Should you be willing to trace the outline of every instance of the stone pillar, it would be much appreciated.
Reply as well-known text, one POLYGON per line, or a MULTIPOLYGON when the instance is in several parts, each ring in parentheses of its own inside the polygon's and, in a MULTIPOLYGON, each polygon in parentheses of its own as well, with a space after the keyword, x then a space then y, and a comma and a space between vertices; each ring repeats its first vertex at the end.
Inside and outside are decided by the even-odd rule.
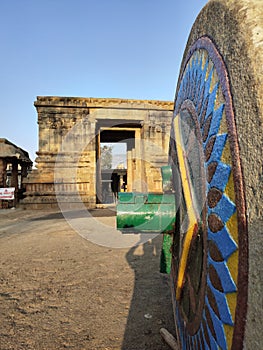
POLYGON ((18 165, 17 161, 13 161, 12 164, 11 182, 11 187, 15 187, 16 191, 18 190, 18 165))
POLYGON ((18 163, 15 159, 12 163, 12 167, 11 180, 11 187, 14 187, 15 189, 15 193, 14 206, 15 206, 18 200, 18 163))
POLYGON ((143 192, 143 187, 142 168, 142 147, 141 143, 140 130, 136 130, 135 133, 135 154, 136 170, 136 174, 134 174, 133 183, 134 181, 134 190, 139 192, 143 192))
POLYGON ((123 175, 120 175, 120 181, 119 184, 121 193, 122 192, 124 192, 123 185, 123 175))
POLYGON ((26 163, 22 163, 21 166, 21 188, 24 188, 24 181, 26 178, 28 174, 28 164, 26 163))
MULTIPOLYGON (((6 163, 4 159, 0 158, 0 188, 4 188, 6 185, 6 163)), ((4 205, 5 201, 0 200, 0 208, 4 208, 4 205)))
POLYGON ((127 192, 132 192, 132 188, 133 174, 133 166, 132 155, 132 151, 127 151, 127 192))
POLYGON ((6 161, 4 159, 0 158, 0 186, 1 188, 5 187, 6 167, 6 161))

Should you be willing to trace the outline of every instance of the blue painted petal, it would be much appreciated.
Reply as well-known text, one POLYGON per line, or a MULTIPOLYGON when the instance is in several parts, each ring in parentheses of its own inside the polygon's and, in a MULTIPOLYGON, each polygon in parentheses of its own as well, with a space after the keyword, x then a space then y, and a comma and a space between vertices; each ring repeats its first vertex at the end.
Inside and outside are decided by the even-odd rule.
POLYGON ((218 345, 211 332, 209 328, 210 327, 207 327, 210 341, 210 349, 213 350, 218 350, 218 345))
MULTIPOLYGON (((177 306, 175 310, 176 314, 177 324, 179 332, 180 341, 183 346, 185 342, 184 341, 184 326, 182 322, 181 317, 179 310, 179 309, 177 306)), ((185 349, 184 346, 183 349, 185 349)))
MULTIPOLYGON (((199 123, 201 123, 201 119, 203 118, 203 114, 204 112, 206 113, 205 107, 206 108, 207 108, 208 100, 209 96, 207 96, 206 91, 206 86, 205 82, 201 85, 202 89, 200 91, 202 95, 201 98, 202 96, 202 105, 199 113, 198 118, 199 123)), ((204 146, 205 148, 205 143, 204 146)))
MULTIPOLYGON (((212 153, 209 159, 208 164, 212 162, 219 162, 221 158, 222 154, 227 138, 228 135, 226 134, 220 134, 222 135, 218 135, 216 138, 212 152, 212 153)), ((205 148, 205 143, 204 146, 205 148)))
POLYGON ((181 97, 183 89, 183 84, 181 84, 179 89, 178 92, 177 101, 178 103, 178 99, 181 97))
POLYGON ((182 99, 183 101, 183 92, 181 88, 178 93, 177 99, 176 103, 175 108, 176 113, 178 113, 179 107, 181 104, 182 99))
POLYGON ((198 85, 197 86, 198 82, 197 78, 198 76, 196 71, 195 71, 193 76, 192 78, 195 83, 191 85, 193 85, 191 92, 191 96, 190 97, 191 101, 193 101, 194 102, 196 97, 196 93, 198 85))
POLYGON ((199 344, 198 339, 198 337, 196 333, 193 337, 192 335, 192 349, 198 349, 199 344))
POLYGON ((200 93, 201 81, 201 72, 197 72, 196 79, 196 89, 194 98, 194 102, 195 106, 197 105, 199 98, 200 93))
POLYGON ((201 349, 202 347, 201 348, 202 344, 201 338, 203 338, 203 331, 200 329, 198 333, 198 341, 199 347, 197 347, 197 349, 201 349))
POLYGON ((187 82, 186 86, 187 88, 186 90, 187 96, 185 97, 189 98, 192 85, 191 83, 190 85, 191 79, 191 70, 189 65, 188 68, 186 79, 187 79, 186 82, 187 82))
POLYGON ((223 192, 224 192, 226 186, 228 182, 229 177, 231 172, 231 166, 221 162, 218 162, 218 164, 214 175, 209 185, 207 186, 211 187, 215 187, 223 192))
POLYGON ((227 350, 227 346, 225 334, 222 322, 219 320, 217 316, 214 312, 209 303, 207 296, 206 297, 205 301, 208 308, 209 309, 213 324, 216 335, 216 339, 218 344, 222 350, 227 350))
MULTIPOLYGON (((202 113, 203 115, 203 110, 205 107, 205 102, 209 97, 209 92, 211 77, 211 73, 210 76, 210 80, 207 84, 207 82, 205 79, 208 66, 208 59, 205 64, 204 68, 202 72, 201 82, 200 91, 200 95, 203 89, 204 90, 202 98, 202 106, 200 110, 200 112, 198 118, 200 120, 202 113)), ((199 97, 200 99, 200 96, 199 97)))
POLYGON ((225 294, 221 292, 214 288, 210 280, 209 275, 207 278, 207 283, 213 293, 215 297, 220 315, 220 318, 223 323, 233 326, 233 322, 232 318, 228 305, 225 294))
POLYGON ((203 310, 203 314, 202 317, 205 322, 207 326, 207 331, 210 343, 210 345, 209 349, 214 350, 218 350, 218 348, 214 338, 209 328, 206 316, 205 310, 203 310))
POLYGON ((193 342, 192 340, 193 346, 192 344, 192 349, 198 349, 199 344, 198 339, 198 331, 196 334, 192 336, 193 342))
POLYGON ((226 223, 235 212, 236 211, 236 207, 234 203, 225 195, 223 195, 220 200, 214 208, 208 208, 208 215, 212 213, 214 213, 218 215, 224 224, 226 223))
POLYGON ((209 73, 207 80, 205 82, 205 96, 208 96, 209 98, 210 92, 209 94, 211 83, 212 77, 214 69, 213 66, 209 73))
POLYGON ((190 84, 192 85, 191 98, 192 102, 193 101, 195 100, 196 92, 198 86, 197 84, 198 80, 197 79, 198 75, 198 71, 197 66, 198 59, 195 59, 193 63, 192 75, 192 82, 195 81, 194 82, 196 83, 192 84, 194 83, 190 84))
POLYGON ((192 69, 190 76, 190 81, 195 82, 190 84, 189 85, 189 98, 192 102, 193 101, 195 93, 196 85, 196 80, 195 73, 192 69))
MULTIPOLYGON (((206 114, 205 118, 206 120, 208 116, 213 113, 214 109, 214 106, 217 92, 219 85, 219 83, 217 83, 213 89, 209 96, 208 105, 206 114)), ((212 76, 212 69, 210 73, 212 76)))
POLYGON ((216 233, 211 232, 209 228, 208 229, 208 240, 212 240, 217 246, 221 253, 222 257, 226 260, 237 250, 237 246, 235 242, 230 235, 226 227, 216 233))
POLYGON ((193 349, 192 336, 188 335, 187 338, 187 348, 189 349, 193 349))
POLYGON ((218 131, 220 127, 221 120, 222 118, 225 105, 223 104, 221 104, 217 110, 213 112, 213 115, 209 131, 208 138, 212 136, 213 135, 217 135, 218 131))
POLYGON ((201 327, 201 336, 203 340, 204 345, 204 349, 206 350, 210 350, 210 348, 207 343, 205 338, 204 331, 202 323, 200 329, 201 327))
POLYGON ((200 122, 201 117, 203 113, 203 111, 205 107, 205 100, 204 95, 205 87, 205 83, 202 79, 202 75, 199 89, 197 99, 197 105, 198 121, 200 122))
POLYGON ((205 337, 204 336, 204 332, 203 327, 201 322, 200 326, 200 330, 199 333, 200 343, 202 343, 201 339, 203 339, 203 341, 205 337))
MULTIPOLYGON (((194 58, 192 59, 190 67, 191 67, 191 77, 194 78, 196 73, 196 63, 197 59, 196 57, 192 57, 194 58)), ((192 85, 194 85, 193 83, 192 85)))
POLYGON ((188 66, 188 69, 186 73, 186 91, 185 89, 186 96, 184 97, 189 98, 190 94, 191 85, 193 84, 190 84, 191 80, 191 75, 190 66, 188 66))
POLYGON ((209 62, 209 60, 207 57, 206 62, 202 71, 202 80, 205 81, 205 79, 206 75, 209 62))
MULTIPOLYGON (((185 72, 181 82, 179 90, 181 98, 182 96, 183 98, 183 95, 185 91, 187 84, 187 76, 186 72, 185 72)), ((177 100, 178 102, 178 99, 177 100)))
POLYGON ((211 259, 210 255, 208 253, 208 260, 209 264, 213 265, 213 266, 216 270, 218 275, 220 278, 221 284, 225 294, 226 293, 236 292, 237 290, 235 282, 233 280, 229 270, 225 262, 215 262, 215 261, 211 259))
POLYGON ((200 93, 200 87, 203 80, 202 77, 202 57, 198 57, 197 55, 196 67, 195 65, 196 69, 196 75, 197 73, 196 78, 197 78, 196 82, 197 80, 196 87, 198 87, 199 85, 199 90, 196 91, 196 98, 195 96, 196 100, 197 100, 200 93), (199 84, 200 81, 200 85, 199 84))
POLYGON ((192 67, 194 70, 198 70, 199 66, 199 64, 200 60, 199 55, 195 54, 192 61, 192 67))

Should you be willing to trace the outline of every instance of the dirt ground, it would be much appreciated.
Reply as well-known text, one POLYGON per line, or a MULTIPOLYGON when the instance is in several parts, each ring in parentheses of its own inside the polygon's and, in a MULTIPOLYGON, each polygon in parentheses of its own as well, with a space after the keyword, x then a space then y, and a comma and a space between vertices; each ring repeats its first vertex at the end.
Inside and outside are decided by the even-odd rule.
MULTIPOLYGON (((135 248, 126 249, 113 249, 96 245, 85 239, 72 229, 59 211, 31 211, 19 209, 0 210, 0 350, 16 350, 25 349, 29 350, 76 349, 141 350, 145 349, 162 350, 169 350, 158 332, 163 327, 175 334, 170 289, 170 281, 168 276, 159 273, 159 259, 162 237, 159 236, 153 240, 135 248)), ((108 220, 114 227, 116 218, 101 209, 94 214, 98 220, 108 220)))

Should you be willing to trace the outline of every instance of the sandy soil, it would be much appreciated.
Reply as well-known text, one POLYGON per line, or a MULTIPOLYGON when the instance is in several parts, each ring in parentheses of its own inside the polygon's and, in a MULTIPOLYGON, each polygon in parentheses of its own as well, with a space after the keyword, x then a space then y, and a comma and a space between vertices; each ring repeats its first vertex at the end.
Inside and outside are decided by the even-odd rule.
MULTIPOLYGON (((160 327, 164 327, 174 334, 174 325, 170 291, 169 277, 159 273, 159 259, 162 237, 158 236, 154 240, 136 248, 126 249, 114 249, 98 246, 83 238, 71 228, 60 212, 26 211, 18 209, 0 210, 0 350, 16 350, 25 349, 29 350, 76 349, 140 350, 147 349, 162 350, 169 349, 159 334, 160 327)), ((107 216, 107 212, 101 210, 96 213, 99 220, 106 220, 114 226, 115 216, 107 216)))

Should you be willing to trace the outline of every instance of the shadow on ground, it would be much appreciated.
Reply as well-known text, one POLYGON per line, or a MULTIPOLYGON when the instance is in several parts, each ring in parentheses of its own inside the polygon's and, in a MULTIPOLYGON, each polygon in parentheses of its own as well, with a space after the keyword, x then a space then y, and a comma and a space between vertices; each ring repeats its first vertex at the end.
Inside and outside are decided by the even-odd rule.
POLYGON ((153 240, 148 242, 143 245, 141 255, 136 255, 136 247, 132 247, 127 254, 126 258, 130 266, 134 270, 135 278, 134 289, 128 317, 122 346, 122 350, 127 350, 142 349, 146 350, 159 349, 170 349, 164 342, 159 333, 161 327, 163 327, 173 334, 175 333, 174 328, 174 322, 170 289, 170 276, 159 273, 159 266, 160 252, 162 241, 162 236, 160 235, 153 240))
MULTIPOLYGON (((88 213, 93 217, 111 217, 116 216, 116 210, 111 208, 104 208, 102 209, 91 209, 77 210, 67 211, 66 214, 67 218, 72 219, 83 218, 87 217, 88 213)), ((65 219, 65 217, 62 212, 56 212, 30 219, 33 221, 38 221, 60 219, 65 219)))

